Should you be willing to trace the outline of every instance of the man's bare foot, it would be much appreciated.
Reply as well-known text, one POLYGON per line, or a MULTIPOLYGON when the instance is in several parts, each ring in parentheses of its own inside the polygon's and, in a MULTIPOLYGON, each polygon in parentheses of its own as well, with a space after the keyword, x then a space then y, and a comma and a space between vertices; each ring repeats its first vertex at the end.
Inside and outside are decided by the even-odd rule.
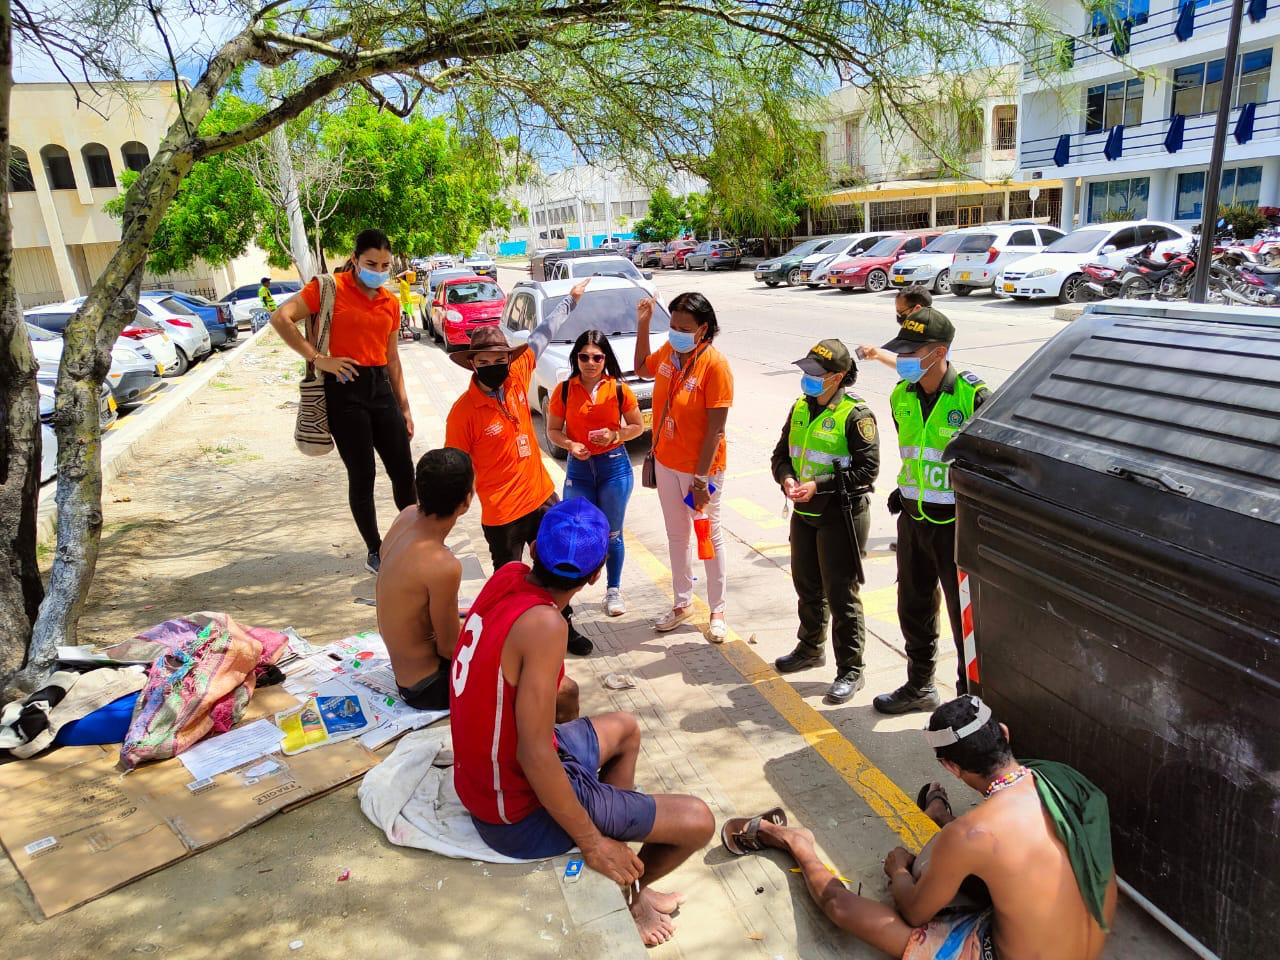
POLYGON ((758 839, 766 846, 786 850, 790 850, 794 844, 813 846, 815 842, 814 834, 806 828, 782 826, 766 821, 761 821, 758 833, 758 839))
POLYGON ((675 913, 678 909, 687 899, 683 893, 665 893, 652 888, 646 888, 650 897, 650 901, 658 912, 670 915, 675 913))
POLYGON ((666 942, 671 939, 675 931, 675 926, 668 912, 658 908, 656 900, 670 896, 661 894, 644 887, 635 898, 629 909, 645 946, 655 946, 666 942))

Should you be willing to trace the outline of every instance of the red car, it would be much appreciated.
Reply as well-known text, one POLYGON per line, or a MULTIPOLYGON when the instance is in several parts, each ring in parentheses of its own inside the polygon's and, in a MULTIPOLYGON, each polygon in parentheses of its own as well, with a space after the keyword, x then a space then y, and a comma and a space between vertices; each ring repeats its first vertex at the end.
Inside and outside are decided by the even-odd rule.
POLYGON ((660 255, 660 267, 665 268, 676 269, 683 268, 685 257, 699 245, 698 241, 690 239, 681 239, 669 243, 660 255))
POLYGON ((865 289, 874 292, 881 292, 889 286, 889 271, 893 263, 909 254, 920 252, 922 248, 939 234, 933 232, 910 234, 904 233, 890 235, 856 256, 842 259, 829 267, 827 279, 828 285, 844 292, 852 292, 857 289, 865 289))
POLYGON ((507 297, 495 281, 481 276, 448 278, 440 283, 431 305, 430 328, 429 333, 448 350, 464 348, 469 345, 472 334, 479 327, 498 324, 507 297))

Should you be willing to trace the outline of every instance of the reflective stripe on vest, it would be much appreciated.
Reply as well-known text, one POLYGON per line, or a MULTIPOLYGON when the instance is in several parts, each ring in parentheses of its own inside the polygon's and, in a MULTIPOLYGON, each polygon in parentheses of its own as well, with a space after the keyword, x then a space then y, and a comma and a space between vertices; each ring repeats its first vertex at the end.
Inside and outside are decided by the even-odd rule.
MULTIPOLYGON (((891 408, 898 427, 900 453, 902 465, 898 478, 899 495, 906 502, 914 501, 918 506, 914 514, 916 519, 930 519, 922 511, 923 504, 954 505, 956 496, 950 485, 949 466, 942 462, 945 446, 973 415, 975 394, 981 385, 972 383, 964 377, 958 377, 953 391, 940 393, 927 421, 923 420, 919 395, 904 381, 898 383, 891 396, 891 408)), ((933 521, 945 523, 955 522, 954 518, 944 521, 933 521)))
MULTIPOLYGON (((850 456, 846 428, 847 419, 859 408, 862 402, 846 394, 834 409, 822 409, 811 421, 807 400, 803 396, 797 400, 792 411, 788 443, 793 469, 801 483, 834 473, 836 459, 846 459, 850 456)), ((819 515, 803 510, 798 504, 796 512, 806 516, 819 515)))

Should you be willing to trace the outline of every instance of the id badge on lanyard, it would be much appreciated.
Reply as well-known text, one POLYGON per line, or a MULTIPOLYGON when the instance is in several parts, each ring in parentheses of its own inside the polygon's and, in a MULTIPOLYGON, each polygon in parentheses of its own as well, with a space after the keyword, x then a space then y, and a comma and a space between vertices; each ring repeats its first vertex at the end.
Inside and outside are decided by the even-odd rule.
POLYGON ((518 456, 523 459, 532 455, 532 447, 529 436, 523 433, 519 433, 516 438, 516 444, 518 456))

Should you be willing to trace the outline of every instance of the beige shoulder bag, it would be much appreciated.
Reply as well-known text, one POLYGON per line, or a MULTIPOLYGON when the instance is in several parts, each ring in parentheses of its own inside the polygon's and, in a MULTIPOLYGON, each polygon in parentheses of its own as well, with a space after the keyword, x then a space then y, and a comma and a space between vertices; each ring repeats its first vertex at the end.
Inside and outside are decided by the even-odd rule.
MULTIPOLYGON (((300 387, 300 396, 294 436, 297 449, 309 456, 320 456, 332 451, 334 444, 328 425, 323 374, 309 361, 300 387)), ((328 274, 320 275, 321 299, 319 313, 308 321, 308 341, 321 355, 327 352, 336 291, 334 278, 328 274)))

